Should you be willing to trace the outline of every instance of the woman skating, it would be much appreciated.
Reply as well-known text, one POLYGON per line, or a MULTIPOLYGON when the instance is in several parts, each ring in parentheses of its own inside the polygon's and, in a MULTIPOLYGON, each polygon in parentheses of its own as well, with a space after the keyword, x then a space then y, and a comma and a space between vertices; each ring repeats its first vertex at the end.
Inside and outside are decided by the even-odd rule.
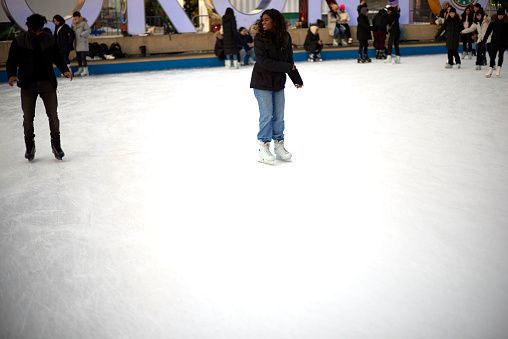
POLYGON ((292 155, 284 148, 284 109, 285 103, 284 90, 287 73, 297 88, 303 87, 303 82, 293 62, 292 40, 288 32, 286 20, 280 12, 274 9, 264 10, 258 23, 258 32, 254 39, 254 48, 257 61, 253 69, 250 86, 253 90, 258 103, 260 115, 259 122, 259 131, 257 135, 259 142, 259 154, 258 161, 273 165, 275 158, 269 150, 271 141, 275 140, 274 151, 278 160, 292 161, 292 155))

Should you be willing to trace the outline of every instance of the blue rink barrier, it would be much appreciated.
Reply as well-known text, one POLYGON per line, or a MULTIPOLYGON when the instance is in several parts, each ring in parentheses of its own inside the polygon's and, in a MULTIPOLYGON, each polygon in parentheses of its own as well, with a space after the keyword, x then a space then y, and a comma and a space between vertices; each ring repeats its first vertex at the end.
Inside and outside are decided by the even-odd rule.
MULTIPOLYGON (((224 61, 220 61, 217 57, 212 54, 200 55, 158 58, 154 57, 117 59, 113 60, 89 61, 88 66, 91 75, 108 74, 178 69, 212 67, 219 67, 224 66, 224 61)), ((400 51, 402 56, 417 55, 440 54, 447 54, 445 44, 424 44, 422 45, 405 45, 400 46, 400 51)), ((325 49, 321 53, 323 60, 352 59, 356 59, 358 55, 358 48, 342 48, 325 49)), ((294 50, 294 62, 306 61, 308 58, 308 52, 301 50, 294 50)), ((8 82, 6 71, 4 70, 0 72, 0 82, 8 82)), ((57 77, 61 75, 60 71, 55 68, 55 72, 57 77)), ((73 73, 77 70, 77 66, 72 66, 73 73)), ((371 56, 374 57, 374 49, 370 48, 372 52, 371 56)))

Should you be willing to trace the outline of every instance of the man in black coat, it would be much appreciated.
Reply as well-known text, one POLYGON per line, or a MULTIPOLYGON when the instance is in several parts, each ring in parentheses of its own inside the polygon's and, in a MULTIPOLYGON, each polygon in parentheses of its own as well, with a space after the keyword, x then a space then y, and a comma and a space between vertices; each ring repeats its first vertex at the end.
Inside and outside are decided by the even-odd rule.
POLYGON ((43 27, 47 22, 44 16, 37 14, 32 14, 27 20, 28 31, 21 34, 12 42, 7 62, 7 73, 9 86, 13 86, 15 81, 21 89, 21 100, 24 122, 23 121, 26 149, 25 158, 31 161, 35 156, 34 128, 33 123, 35 115, 35 108, 37 97, 40 96, 44 103, 49 122, 52 150, 56 158, 60 160, 65 154, 61 148, 60 139, 59 122, 57 110, 58 105, 56 92, 57 84, 56 78, 53 68, 53 62, 64 75, 72 80, 72 75, 67 67, 54 38, 51 34, 43 32, 43 27))

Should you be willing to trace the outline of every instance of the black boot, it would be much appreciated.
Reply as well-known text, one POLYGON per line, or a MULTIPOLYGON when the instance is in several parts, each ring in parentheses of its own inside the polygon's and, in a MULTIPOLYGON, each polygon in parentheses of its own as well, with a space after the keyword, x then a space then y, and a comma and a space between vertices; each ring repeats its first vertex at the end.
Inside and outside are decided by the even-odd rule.
POLYGON ((65 155, 61 147, 60 140, 58 139, 52 139, 51 141, 52 151, 56 159, 61 160, 65 155))
POLYGON ((380 59, 380 51, 378 50, 376 50, 376 59, 380 59))
POLYGON ((368 56, 366 53, 363 59, 365 63, 366 62, 370 63, 372 61, 368 56))
POLYGON ((32 161, 34 158, 36 149, 35 148, 35 143, 33 138, 32 140, 28 141, 25 140, 26 148, 25 157, 28 161, 32 161))
POLYGON ((358 55, 357 63, 365 63, 365 60, 363 59, 361 54, 358 55))

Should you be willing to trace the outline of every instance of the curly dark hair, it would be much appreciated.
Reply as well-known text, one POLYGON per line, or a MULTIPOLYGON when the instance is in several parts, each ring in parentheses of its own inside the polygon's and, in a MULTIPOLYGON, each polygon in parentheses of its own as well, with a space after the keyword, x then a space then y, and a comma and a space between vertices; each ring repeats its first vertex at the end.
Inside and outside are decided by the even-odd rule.
POLYGON ((288 26, 287 22, 283 15, 278 10, 274 9, 269 9, 264 11, 261 15, 260 19, 257 23, 258 35, 264 40, 271 43, 272 41, 272 35, 263 30, 262 21, 262 17, 266 14, 273 20, 273 24, 275 29, 275 35, 276 43, 282 51, 286 47, 289 40, 289 35, 287 30, 288 26))
POLYGON ((43 27, 47 22, 46 18, 43 16, 39 14, 32 14, 32 15, 28 17, 26 23, 27 27, 36 28, 38 29, 43 27))

